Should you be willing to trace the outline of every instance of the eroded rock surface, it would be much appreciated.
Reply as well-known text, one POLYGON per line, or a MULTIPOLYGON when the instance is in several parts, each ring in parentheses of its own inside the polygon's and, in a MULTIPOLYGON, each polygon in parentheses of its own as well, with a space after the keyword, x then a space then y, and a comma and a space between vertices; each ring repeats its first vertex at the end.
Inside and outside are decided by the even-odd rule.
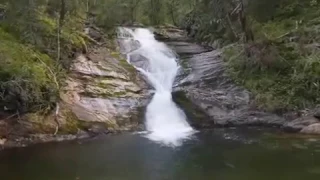
POLYGON ((175 98, 176 102, 187 112, 191 110, 188 106, 191 104, 196 105, 205 114, 191 118, 191 123, 198 127, 219 126, 259 125, 268 126, 282 126, 285 122, 284 118, 278 116, 270 113, 267 113, 256 110, 253 105, 251 94, 245 89, 235 85, 232 80, 227 74, 225 69, 225 65, 222 59, 222 51, 199 45, 190 41, 185 39, 185 34, 181 32, 180 35, 181 41, 178 37, 177 32, 174 32, 174 38, 170 39, 170 31, 166 35, 165 42, 180 55, 180 63, 182 67, 175 86, 175 91, 185 94, 186 99, 175 98), (187 101, 189 101, 189 105, 185 105, 187 101))
POLYGON ((318 123, 312 124, 303 128, 300 132, 306 134, 311 134, 320 135, 320 122, 318 123))
POLYGON ((222 49, 215 50, 209 47, 205 47, 198 44, 194 43, 188 39, 183 31, 165 31, 163 38, 159 33, 158 38, 166 43, 180 55, 180 63, 182 67, 178 77, 176 81, 174 97, 175 101, 185 110, 191 124, 196 127, 238 126, 242 125, 251 126, 273 126, 280 127, 287 131, 294 132, 299 132, 307 134, 320 134, 320 112, 319 108, 311 110, 307 113, 293 113, 297 115, 288 118, 286 115, 282 116, 270 113, 264 112, 255 108, 254 100, 251 94, 245 89, 236 85, 228 75, 226 71, 222 56, 222 49))
POLYGON ((123 131, 137 130, 142 128, 143 120, 141 109, 147 104, 146 88, 146 84, 135 71, 135 69, 124 60, 119 53, 111 51, 104 47, 98 47, 86 54, 79 55, 73 62, 70 70, 61 89, 60 96, 61 100, 58 105, 56 111, 51 113, 37 113, 27 114, 17 121, 0 121, 0 147, 21 147, 29 144, 56 141, 71 140, 84 138, 99 134, 123 131))
POLYGON ((66 86, 62 89, 61 97, 64 102, 71 110, 79 121, 86 122, 87 124, 94 123, 100 123, 104 125, 107 130, 130 130, 138 128, 139 122, 137 118, 139 112, 139 108, 144 105, 142 100, 144 92, 142 88, 143 84, 142 80, 140 80, 135 71, 124 59, 121 59, 119 54, 113 54, 104 48, 98 48, 88 55, 87 56, 81 55, 73 62, 71 74, 66 81, 66 86))
POLYGON ((315 117, 311 116, 304 116, 306 117, 301 117, 293 120, 291 121, 286 122, 284 125, 285 130, 289 131, 298 132, 302 130, 304 128, 317 123, 320 123, 320 120, 315 117))

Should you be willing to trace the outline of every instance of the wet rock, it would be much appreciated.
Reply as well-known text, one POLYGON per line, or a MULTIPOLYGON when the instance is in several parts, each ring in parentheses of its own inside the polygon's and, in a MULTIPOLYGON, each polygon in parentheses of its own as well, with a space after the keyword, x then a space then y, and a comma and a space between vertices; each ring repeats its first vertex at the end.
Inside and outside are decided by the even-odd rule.
POLYGON ((101 33, 101 31, 97 28, 93 27, 89 27, 91 28, 88 28, 87 33, 90 37, 97 41, 101 41, 103 37, 103 33, 101 33))
MULTIPOLYGON (((202 123, 212 126, 238 126, 243 125, 252 126, 281 126, 285 123, 285 119, 274 114, 258 111, 252 106, 253 102, 253 98, 249 92, 245 89, 236 85, 226 72, 224 63, 222 59, 222 50, 209 48, 187 41, 183 41, 184 37, 181 37, 181 40, 176 36, 170 40, 170 33, 169 36, 169 40, 164 41, 180 55, 180 63, 182 67, 177 79, 174 91, 184 92, 186 97, 192 104, 206 114, 206 121, 191 122, 193 125, 201 127, 202 123)), ((184 104, 177 102, 184 110, 189 109, 184 104)))
POLYGON ((314 114, 314 118, 315 117, 320 120, 320 109, 316 109, 314 114))
POLYGON ((215 122, 210 120, 210 117, 200 108, 187 98, 185 92, 181 91, 176 91, 172 93, 173 99, 173 101, 181 107, 185 113, 188 118, 187 119, 190 125, 196 128, 209 128, 213 127, 215 122))
POLYGON ((197 44, 193 44, 189 42, 180 42, 182 41, 175 42, 177 41, 170 42, 171 41, 167 42, 167 46, 168 45, 179 54, 182 55, 187 55, 198 54, 210 51, 213 49, 211 48, 206 48, 197 44))
POLYGON ((232 116, 225 119, 220 119, 216 120, 216 124, 222 125, 233 126, 243 126, 241 125, 250 126, 256 126, 275 127, 281 127, 285 121, 284 119, 276 115, 268 113, 262 112, 253 111, 245 110, 241 110, 244 112, 238 112, 237 114, 241 116, 232 116))
POLYGON ((286 122, 283 126, 285 130, 289 131, 298 132, 302 130, 304 128, 309 126, 313 124, 319 123, 320 121, 316 118, 312 116, 305 116, 307 117, 303 117, 296 119, 292 121, 286 122))
POLYGON ((6 138, 0 138, 0 146, 3 146, 7 140, 6 138))
POLYGON ((163 26, 162 27, 160 26, 155 29, 151 29, 154 33, 155 34, 155 38, 160 41, 173 41, 171 40, 180 41, 190 41, 190 40, 187 35, 185 31, 178 29, 177 27, 163 26))
POLYGON ((106 130, 105 125, 101 123, 96 123, 98 124, 94 124, 88 129, 86 130, 91 134, 95 135, 104 134, 108 134, 108 132, 110 131, 106 130))
POLYGON ((302 129, 300 132, 304 134, 315 134, 320 135, 320 121, 319 123, 313 124, 310 125, 303 128, 302 129))
POLYGON ((82 133, 76 134, 55 135, 51 134, 33 134, 26 136, 21 136, 9 139, 5 142, 4 147, 6 148, 19 147, 23 147, 27 146, 31 144, 35 144, 53 142, 71 141, 75 140, 88 138, 91 136, 86 132, 82 131, 82 133))
POLYGON ((136 67, 138 67, 144 69, 148 69, 149 65, 149 61, 144 57, 140 55, 136 54, 133 54, 129 56, 130 60, 130 64, 131 63, 136 67))

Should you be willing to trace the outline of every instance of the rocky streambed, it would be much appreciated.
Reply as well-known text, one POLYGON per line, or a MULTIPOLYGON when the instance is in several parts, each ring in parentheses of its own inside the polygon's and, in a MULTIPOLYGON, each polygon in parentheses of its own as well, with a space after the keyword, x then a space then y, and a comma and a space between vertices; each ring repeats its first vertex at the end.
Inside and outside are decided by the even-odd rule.
MULTIPOLYGON (((0 147, 10 147, 23 146, 36 143, 80 139, 98 135, 118 132, 144 130, 144 109, 150 97, 150 89, 142 76, 130 65, 126 61, 118 50, 111 50, 101 45, 91 49, 85 54, 80 54, 73 60, 71 68, 60 93, 61 100, 57 107, 56 111, 48 115, 36 114, 28 114, 13 121, 9 119, 0 121, 0 147)), ((175 82, 173 96, 174 100, 185 112, 191 125, 199 129, 220 127, 243 126, 256 126, 281 128, 286 131, 310 134, 320 134, 320 113, 315 109, 299 115, 299 113, 277 114, 265 112, 256 108, 253 98, 249 91, 235 84, 226 72, 221 49, 215 49, 197 44, 187 37, 184 31, 173 28, 163 28, 156 37, 171 47, 180 57, 181 70, 175 82)), ((142 57, 132 57, 132 62, 141 66, 145 65, 142 57)), ((99 32, 91 32, 86 30, 93 38, 100 39, 99 32)))
POLYGON ((186 112, 189 117, 190 122, 193 126, 205 128, 239 126, 252 126, 273 127, 282 128, 286 131, 303 133, 308 134, 320 134, 320 114, 318 109, 307 111, 303 113, 292 112, 285 114, 279 114, 269 113, 256 108, 253 96, 249 91, 235 84, 226 71, 226 66, 223 60, 223 49, 214 49, 210 47, 200 45, 194 42, 186 36, 185 32, 174 28, 164 28, 157 36, 158 39, 163 41, 176 51, 180 56, 181 71, 179 77, 176 82, 176 86, 174 96, 175 100, 186 112))

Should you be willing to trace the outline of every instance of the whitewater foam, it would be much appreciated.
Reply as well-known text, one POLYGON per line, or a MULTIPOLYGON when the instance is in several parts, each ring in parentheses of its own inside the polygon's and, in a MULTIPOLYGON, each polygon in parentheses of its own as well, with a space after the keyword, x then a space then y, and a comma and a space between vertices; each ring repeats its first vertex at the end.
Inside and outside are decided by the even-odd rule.
POLYGON ((125 41, 127 42, 124 46, 128 49, 132 49, 127 52, 127 59, 130 64, 131 62, 130 57, 133 55, 139 55, 143 57, 148 61, 147 66, 139 67, 132 64, 139 71, 144 75, 155 90, 155 93, 146 110, 146 128, 149 133, 145 136, 153 141, 160 142, 164 144, 177 146, 181 144, 184 140, 189 138, 194 132, 194 131, 187 121, 184 112, 173 102, 171 93, 174 81, 179 69, 179 66, 177 62, 177 58, 175 53, 163 43, 159 42, 154 38, 154 34, 150 31, 148 29, 140 28, 133 30, 125 28, 120 28, 121 33, 129 33, 134 40, 139 42, 139 47, 132 47, 131 41, 125 41))

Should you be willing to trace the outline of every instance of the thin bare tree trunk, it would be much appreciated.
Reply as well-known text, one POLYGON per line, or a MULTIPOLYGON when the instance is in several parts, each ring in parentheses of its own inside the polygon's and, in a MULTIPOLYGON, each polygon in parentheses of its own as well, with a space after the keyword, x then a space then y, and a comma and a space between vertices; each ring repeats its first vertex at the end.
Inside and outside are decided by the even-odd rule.
POLYGON ((60 19, 59 21, 60 17, 59 16, 59 19, 57 19, 57 61, 60 61, 61 56, 61 52, 60 37, 61 32, 60 19))
POLYGON ((231 31, 232 31, 233 35, 235 39, 239 39, 238 38, 237 34, 232 24, 231 19, 229 13, 227 16, 227 21, 231 31))
POLYGON ((86 10, 87 14, 89 11, 89 0, 87 0, 86 7, 87 5, 86 10))
POLYGON ((253 33, 251 29, 252 28, 248 26, 247 19, 245 12, 243 0, 240 0, 240 4, 239 19, 243 33, 245 34, 245 42, 254 41, 254 37, 253 33))
POLYGON ((170 12, 173 24, 176 25, 177 25, 176 21, 175 20, 174 12, 175 0, 172 0, 171 3, 170 8, 170 12))
POLYGON ((60 3, 60 11, 59 22, 59 26, 62 27, 65 19, 66 11, 66 5, 65 0, 61 0, 60 3))

